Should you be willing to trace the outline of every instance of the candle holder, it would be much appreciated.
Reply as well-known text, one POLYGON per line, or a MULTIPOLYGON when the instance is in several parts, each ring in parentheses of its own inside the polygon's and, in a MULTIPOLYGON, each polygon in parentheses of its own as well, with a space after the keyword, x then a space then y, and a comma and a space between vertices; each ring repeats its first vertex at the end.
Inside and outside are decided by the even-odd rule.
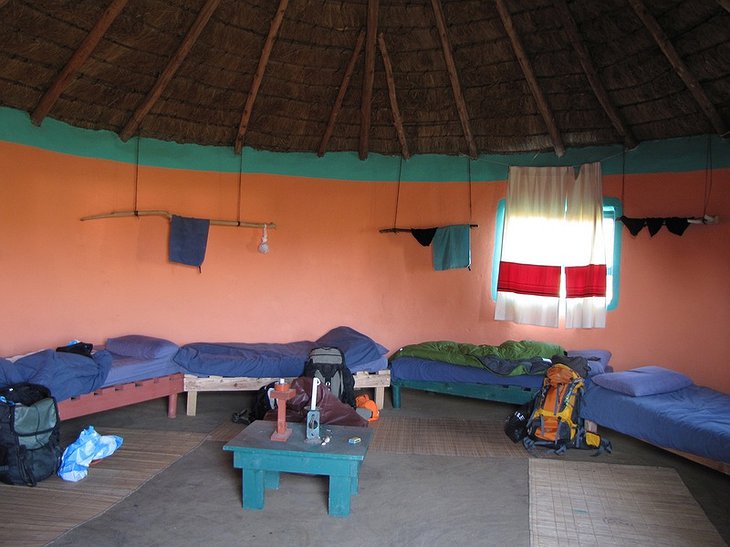
POLYGON ((295 394, 295 390, 291 389, 289 384, 284 382, 284 380, 280 380, 275 386, 274 391, 270 394, 277 402, 277 425, 276 429, 271 436, 272 441, 284 442, 288 439, 292 432, 291 428, 287 428, 286 417, 286 401, 292 399, 295 394))

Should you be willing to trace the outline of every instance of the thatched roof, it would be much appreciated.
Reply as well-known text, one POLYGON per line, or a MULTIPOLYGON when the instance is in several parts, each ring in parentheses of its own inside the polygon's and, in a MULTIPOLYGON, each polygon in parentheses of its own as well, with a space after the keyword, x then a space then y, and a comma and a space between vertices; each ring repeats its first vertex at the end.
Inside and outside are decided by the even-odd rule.
POLYGON ((425 153, 476 154, 552 150, 560 155, 565 148, 622 143, 631 148, 641 141, 711 133, 727 136, 730 123, 730 0, 0 0, 0 104, 29 112, 37 125, 48 116, 79 127, 111 130, 125 141, 137 135, 171 141, 282 151, 353 151, 406 156, 425 153))

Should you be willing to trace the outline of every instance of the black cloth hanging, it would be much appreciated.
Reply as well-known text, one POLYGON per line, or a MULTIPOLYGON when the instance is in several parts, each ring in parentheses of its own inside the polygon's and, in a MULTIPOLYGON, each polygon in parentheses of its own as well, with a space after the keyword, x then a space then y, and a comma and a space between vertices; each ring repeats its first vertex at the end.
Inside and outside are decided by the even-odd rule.
POLYGON ((430 245, 438 228, 434 227, 433 228, 419 229, 411 228, 411 232, 414 237, 421 245, 426 247, 430 245))
POLYGON ((649 232, 652 238, 659 231, 664 224, 664 218, 659 218, 654 217, 650 218, 646 218, 646 224, 648 228, 649 232))
POLYGON ((688 218, 684 217, 657 217, 633 218, 622 216, 617 219, 622 222, 632 235, 635 236, 647 225, 649 232, 652 237, 658 233, 662 226, 666 226, 671 233, 679 236, 683 235, 690 223, 688 218))
POLYGON ((690 224, 687 218, 675 217, 670 217, 665 219, 665 225, 670 232, 676 235, 681 236, 690 224))
POLYGON ((642 218, 633 218, 622 216, 617 219, 622 222, 629 231, 632 236, 636 236, 643 229, 646 224, 646 219, 642 218))

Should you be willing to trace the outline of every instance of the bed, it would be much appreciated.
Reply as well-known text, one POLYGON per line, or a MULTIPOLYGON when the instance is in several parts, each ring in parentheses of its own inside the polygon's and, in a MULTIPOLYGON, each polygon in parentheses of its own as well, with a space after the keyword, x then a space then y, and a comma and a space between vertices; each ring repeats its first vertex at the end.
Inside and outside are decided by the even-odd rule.
POLYGON ((654 365, 625 371, 597 375, 587 382, 580 413, 583 418, 599 425, 639 439, 730 475, 730 395, 705 387, 695 385, 690 378, 678 372, 654 365))
POLYGON ((374 388, 377 408, 383 407, 385 387, 390 386, 390 374, 387 357, 388 349, 351 327, 340 326, 332 329, 314 341, 298 341, 286 343, 198 342, 183 345, 174 358, 175 362, 184 369, 184 390, 187 394, 187 415, 195 417, 197 410, 197 396, 199 392, 216 391, 252 391, 283 378, 290 380, 301 375, 310 350, 318 346, 332 346, 340 348, 344 352, 346 365, 353 373, 356 389, 374 388))
POLYGON ((177 395, 183 392, 184 384, 182 370, 172 359, 180 347, 168 340, 140 335, 129 335, 107 340, 106 348, 95 351, 91 357, 48 349, 6 359, 0 359, 0 385, 4 386, 25 382, 35 383, 46 386, 57 401, 61 420, 65 420, 163 397, 168 397, 167 415, 173 419, 177 414, 177 395))
POLYGON ((401 388, 405 388, 515 404, 523 404, 533 399, 542 385, 545 370, 550 366, 552 357, 556 355, 581 356, 587 358, 592 375, 607 370, 611 354, 605 350, 586 350, 566 351, 559 345, 533 341, 508 341, 498 346, 466 344, 446 341, 420 343, 403 347, 390 357, 391 379, 391 390, 394 408, 401 408, 401 388))

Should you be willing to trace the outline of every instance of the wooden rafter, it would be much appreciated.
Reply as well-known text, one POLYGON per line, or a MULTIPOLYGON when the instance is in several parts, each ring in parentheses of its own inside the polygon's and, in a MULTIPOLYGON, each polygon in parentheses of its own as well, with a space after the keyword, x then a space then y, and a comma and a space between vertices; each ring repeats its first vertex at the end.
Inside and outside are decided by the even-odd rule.
POLYGON ((34 124, 39 125, 51 110, 62 93, 88 58, 112 23, 125 6, 128 0, 113 0, 75 52, 50 87, 45 93, 31 115, 31 119, 34 124))
POLYGON ((730 0, 718 0, 718 4, 726 10, 726 11, 730 12, 730 0))
POLYGON ((362 83, 361 104, 361 115, 359 149, 359 157, 362 161, 367 158, 369 145, 369 138, 371 119, 373 87, 374 79, 379 4, 379 0, 368 0, 367 11, 364 70, 362 83))
POLYGON ((127 141, 137 130, 142 121, 157 101, 177 71, 197 40, 200 34, 219 5, 220 0, 207 0, 187 34, 150 91, 134 113, 120 134, 122 140, 127 141))
POLYGON ((517 31, 515 27, 510 13, 506 6, 504 0, 495 0, 499 14, 512 45, 514 52, 521 67, 539 111, 545 123, 553 144, 553 147, 557 156, 563 156, 565 152, 565 148, 552 111, 548 105, 517 31))
POLYGON ((274 44, 288 5, 288 0, 280 0, 279 6, 270 26, 269 32, 265 41, 259 61, 245 105, 241 120, 235 141, 234 146, 236 153, 240 153, 243 147, 245 136, 252 113, 253 108, 268 62, 274 44))
POLYGON ((630 5, 654 39, 677 74, 681 78, 708 119, 718 134, 724 137, 727 132, 727 126, 714 106, 705 93, 697 79, 684 62, 656 20, 649 12, 641 0, 629 0, 630 5))
POLYGON ((387 49, 383 34, 379 32, 378 39, 378 43, 382 58, 385 72, 394 124, 401 148, 401 152, 404 159, 410 159, 410 154, 404 130, 400 111, 398 105, 391 61, 387 49))
POLYGON ((467 144, 470 157, 475 159, 478 155, 476 146, 471 129, 470 120, 460 85, 451 47, 447 32, 444 14, 440 0, 431 0, 433 10, 441 42, 444 59, 447 69, 457 110, 467 144))
POLYGON ((326 129, 321 141, 318 151, 318 157, 324 155, 330 138, 331 138, 336 120, 340 110, 358 59, 362 50, 365 38, 365 32, 364 30, 359 33, 354 49, 347 66, 340 86, 339 91, 331 112, 326 129))
POLYGON ((558 13, 565 31, 577 55, 591 87, 595 95, 612 124, 618 133, 623 136, 625 145, 630 149, 635 148, 638 143, 621 115, 610 99, 600 79, 591 59, 589 52, 580 37, 578 29, 568 7, 566 0, 554 0, 554 5, 558 13))
POLYGON ((0 0, 0 8, 1 8, 10 1, 8 0, 0 0))

